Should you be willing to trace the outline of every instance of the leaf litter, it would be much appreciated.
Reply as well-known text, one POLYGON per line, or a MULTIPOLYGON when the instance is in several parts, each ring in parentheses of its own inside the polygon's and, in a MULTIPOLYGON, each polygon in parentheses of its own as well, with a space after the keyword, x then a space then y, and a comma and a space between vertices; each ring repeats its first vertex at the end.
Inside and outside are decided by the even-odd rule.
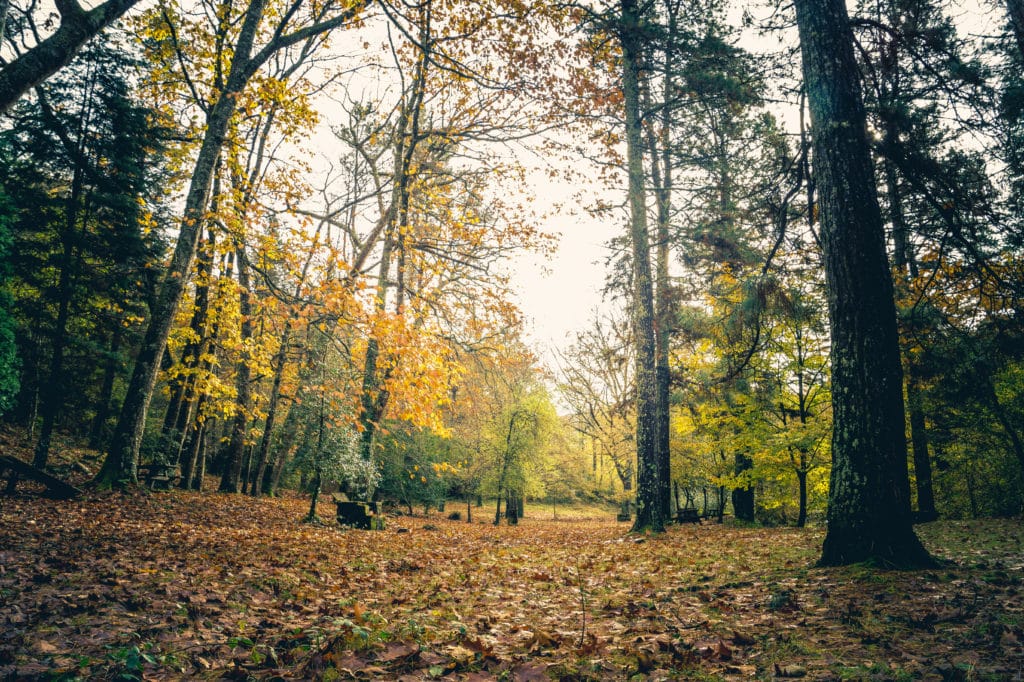
POLYGON ((946 563, 932 571, 895 572, 860 566, 825 570, 813 566, 822 537, 820 530, 741 528, 726 524, 677 527, 638 544, 625 525, 609 520, 548 521, 527 517, 516 527, 448 521, 443 516, 390 518, 389 530, 370 532, 301 524, 307 501, 174 492, 155 494, 96 494, 66 503, 27 497, 0 498, 0 679, 116 679, 542 680, 665 679, 952 680, 1013 679, 1024 666, 1024 612, 1021 522, 1015 520, 945 521, 918 527, 925 542, 946 563))

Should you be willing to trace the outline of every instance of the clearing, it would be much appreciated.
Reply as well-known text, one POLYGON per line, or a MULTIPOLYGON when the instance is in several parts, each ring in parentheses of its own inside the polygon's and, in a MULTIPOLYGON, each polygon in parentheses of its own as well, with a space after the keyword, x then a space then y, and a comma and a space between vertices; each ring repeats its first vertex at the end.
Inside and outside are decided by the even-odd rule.
MULTIPOLYGON (((551 521, 551 509, 533 506, 518 527, 451 521, 442 516, 389 518, 387 531, 371 532, 301 524, 309 502, 301 498, 267 499, 177 492, 89 495, 66 503, 25 496, 0 498, 0 679, 430 679, 469 680, 701 679, 1018 680, 1024 665, 1024 563, 1020 520, 944 521, 918 527, 929 548, 949 563, 935 571, 892 572, 860 566, 826 570, 813 568, 822 531, 706 525, 675 527, 661 537, 636 537, 612 518, 551 521)), ((332 519, 333 505, 324 503, 319 513, 332 519)), ((486 509, 474 509, 474 518, 487 519, 486 509)))

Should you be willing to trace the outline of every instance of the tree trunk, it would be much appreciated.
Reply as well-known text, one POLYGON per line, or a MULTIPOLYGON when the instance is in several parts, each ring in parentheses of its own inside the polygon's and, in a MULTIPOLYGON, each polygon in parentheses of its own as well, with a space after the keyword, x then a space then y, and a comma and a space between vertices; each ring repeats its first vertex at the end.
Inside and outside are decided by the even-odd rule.
MULTIPOLYGON (((180 461, 186 435, 196 401, 195 390, 197 383, 196 371, 205 363, 203 358, 213 340, 207 328, 210 304, 209 279, 212 269, 215 233, 210 229, 207 241, 199 246, 194 311, 190 323, 190 329, 194 337, 183 349, 180 361, 185 373, 176 377, 171 383, 171 393, 161 433, 168 448, 166 454, 171 461, 180 461)), ((214 196, 218 195, 216 177, 214 183, 214 196)))
MULTIPOLYGON (((913 309, 904 314, 903 322, 908 346, 903 354, 905 381, 910 428, 910 439, 914 464, 918 511, 916 517, 918 521, 931 521, 937 518, 935 505, 925 417, 921 401, 917 362, 909 347, 914 324, 913 309)), ((900 299, 904 299, 918 273, 916 258, 910 240, 910 232, 904 210, 902 194, 895 164, 886 158, 883 164, 893 238, 893 262, 900 276, 896 289, 900 294, 900 299)), ((889 97, 895 102, 899 96, 898 71, 891 58, 885 65, 890 88, 889 97)), ((899 130, 891 118, 886 123, 885 143, 888 148, 895 148, 899 143, 899 130)))
POLYGON ((916 485, 918 513, 915 519, 919 522, 928 522, 936 520, 938 516, 935 504, 932 470, 929 453, 928 438, 924 412, 921 405, 922 399, 915 360, 908 358, 906 389, 910 420, 911 443, 916 485))
MULTIPOLYGON (((236 369, 237 413, 233 421, 230 441, 227 453, 227 461, 219 487, 220 492, 238 493, 239 489, 251 406, 251 360, 243 350, 236 369)), ((244 350, 253 335, 251 295, 248 267, 246 256, 241 245, 237 245, 236 258, 240 293, 241 341, 244 350)))
MULTIPOLYGON (((182 442, 182 453, 184 457, 180 458, 181 466, 181 479, 178 487, 184 489, 194 489, 193 483, 197 477, 196 473, 199 467, 199 458, 203 436, 205 431, 205 424, 195 421, 188 426, 182 442)), ((201 401, 197 408, 201 408, 201 401)))
POLYGON ((270 443, 276 419, 284 371, 287 360, 287 347, 290 340, 291 321, 289 320, 286 324, 281 336, 279 349, 275 357, 274 372, 263 431, 256 457, 255 473, 252 477, 250 489, 250 494, 254 497, 258 496, 263 491, 263 482, 266 472, 269 456, 270 443))
POLYGON ((798 517, 796 521, 796 527, 801 528, 805 527, 807 518, 807 471, 802 468, 796 471, 798 481, 799 499, 799 504, 798 517))
POLYGON ((58 313, 52 334, 50 367, 42 396, 42 421, 39 438, 34 452, 33 466, 39 469, 46 468, 52 434, 60 409, 64 401, 64 377, 63 366, 72 293, 73 276, 72 271, 76 257, 74 244, 80 216, 80 206, 82 198, 84 170, 79 162, 74 169, 71 192, 66 204, 65 224, 62 237, 63 249, 58 286, 58 313))
POLYGON ((114 386, 120 364, 119 355, 122 336, 122 326, 115 323, 104 369, 104 376, 97 403, 97 410, 92 422, 88 444, 91 449, 102 449, 106 441, 106 423, 110 413, 114 386))
POLYGON ((61 18, 57 31, 0 68, 0 113, 6 112, 24 94, 69 63, 87 41, 116 20, 138 2, 138 0, 109 0, 86 11, 74 0, 57 0, 55 4, 61 18))
MULTIPOLYGON (((670 335, 672 320, 672 310, 669 281, 670 242, 669 231, 671 219, 672 185, 672 151, 670 135, 671 104, 675 95, 673 49, 667 47, 664 51, 664 62, 661 66, 663 99, 660 105, 660 116, 656 118, 649 86, 642 87, 647 118, 647 137, 657 209, 656 226, 655 340, 656 350, 657 416, 657 434, 656 441, 662 518, 672 519, 670 427, 670 335), (654 121, 659 120, 661 131, 655 129, 654 121)), ((674 37, 677 29, 675 7, 672 2, 666 2, 668 15, 667 36, 674 37)))
POLYGON ((622 49, 622 87, 624 102, 628 176, 628 194, 630 210, 630 237, 633 271, 632 314, 636 345, 636 438, 638 477, 637 484, 637 511, 633 530, 662 532, 666 526, 662 510, 662 490, 658 452, 658 393, 652 274, 647 214, 639 81, 643 42, 640 16, 636 0, 621 0, 621 23, 618 34, 622 49))
POLYGON ((202 226, 206 223, 206 215, 214 173, 226 136, 230 120, 236 108, 237 96, 250 77, 250 56, 255 36, 264 14, 266 0, 251 0, 234 51, 234 58, 225 88, 212 107, 206 123, 206 129, 192 174, 176 246, 150 317, 150 321, 139 352, 107 457, 95 481, 100 486, 118 485, 122 481, 137 485, 138 456, 150 401, 155 387, 159 366, 173 322, 191 271, 202 226))
POLYGON ((319 518, 317 514, 317 507, 322 485, 322 479, 319 469, 315 473, 312 485, 311 503, 309 512, 305 520, 307 522, 311 523, 318 522, 319 518))
MULTIPOLYGON (((732 501, 735 517, 739 520, 750 522, 755 522, 755 503, 754 488, 751 484, 745 487, 737 487, 732 492, 732 501)), ((735 456, 734 473, 738 475, 753 468, 753 459, 738 452, 735 456)))
POLYGON ((814 139, 814 171, 822 221, 822 239, 832 344, 833 456, 827 530, 820 565, 840 565, 872 560, 898 566, 922 566, 934 563, 914 533, 911 516, 900 359, 893 289, 867 136, 866 121, 853 46, 853 37, 844 0, 796 0, 795 4, 814 139))

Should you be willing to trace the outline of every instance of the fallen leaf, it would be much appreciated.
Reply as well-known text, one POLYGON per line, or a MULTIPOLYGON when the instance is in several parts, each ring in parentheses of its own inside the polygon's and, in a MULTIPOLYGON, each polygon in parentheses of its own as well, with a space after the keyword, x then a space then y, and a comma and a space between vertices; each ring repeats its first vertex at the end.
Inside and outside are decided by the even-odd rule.
POLYGON ((780 666, 776 663, 774 667, 776 677, 787 678, 802 678, 807 674, 807 670, 802 666, 793 664, 789 665, 780 666))

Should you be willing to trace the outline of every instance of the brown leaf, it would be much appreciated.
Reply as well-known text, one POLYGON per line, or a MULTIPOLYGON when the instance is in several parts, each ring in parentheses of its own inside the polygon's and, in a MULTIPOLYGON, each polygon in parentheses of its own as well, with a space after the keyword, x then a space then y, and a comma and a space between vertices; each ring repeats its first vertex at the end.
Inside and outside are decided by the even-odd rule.
POLYGON ((789 665, 780 666, 776 663, 774 667, 776 677, 787 678, 802 678, 807 674, 807 670, 802 666, 793 664, 789 665))
POLYGON ((731 641, 735 644, 741 646, 750 646, 756 644, 757 640, 750 636, 733 629, 733 635, 731 641))
POLYGON ((419 653, 418 647, 414 647, 407 644, 393 642, 388 644, 385 651, 378 659, 381 662, 392 662, 400 659, 413 658, 419 653))
POLYGON ((547 665, 543 664, 526 663, 517 667, 512 670, 512 677, 515 682, 550 682, 550 678, 547 674, 547 665))
POLYGON ((541 629, 536 629, 533 633, 532 637, 527 641, 527 647, 529 651, 534 651, 557 648, 560 646, 561 642, 557 635, 553 635, 541 629))

